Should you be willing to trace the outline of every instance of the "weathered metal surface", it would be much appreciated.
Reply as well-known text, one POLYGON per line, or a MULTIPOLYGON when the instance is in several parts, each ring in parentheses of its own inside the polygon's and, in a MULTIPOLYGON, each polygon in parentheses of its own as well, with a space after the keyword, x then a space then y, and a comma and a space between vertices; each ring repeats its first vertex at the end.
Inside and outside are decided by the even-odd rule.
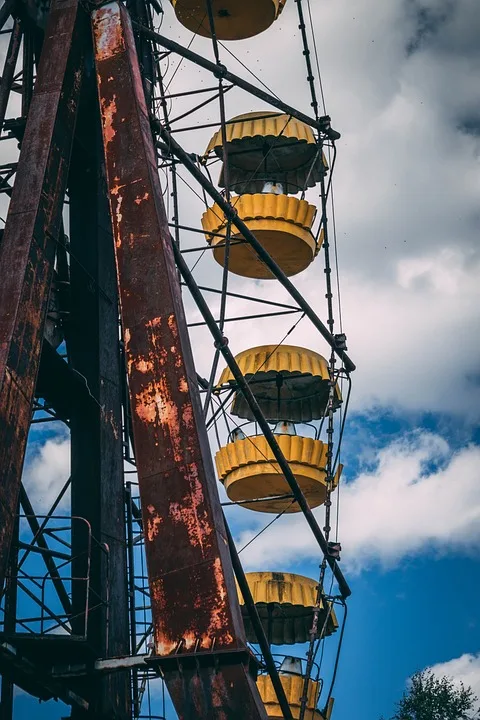
POLYGON ((18 168, 0 251, 0 414, 0 587, 3 583, 18 495, 40 352, 65 188, 81 78, 82 53, 81 40, 85 18, 75 0, 53 2, 38 72, 35 90, 24 135, 18 168))
MULTIPOLYGON (((159 182, 157 164, 131 27, 125 8, 113 1, 93 12, 93 30, 104 145, 131 402, 136 456, 145 533, 156 653, 161 656, 246 647, 213 467, 200 403, 195 372, 159 182)), ((220 665, 196 672, 165 671, 167 683, 180 718, 210 717, 214 720, 266 717, 253 680, 240 661, 225 671, 220 665), (209 707, 202 716, 204 703, 209 707)))
MULTIPOLYGON (((125 517, 121 404, 124 380, 120 364, 116 270, 106 186, 103 169, 103 151, 91 34, 86 37, 87 57, 69 177, 70 222, 69 235, 72 258, 70 270, 70 310, 66 331, 70 362, 90 391, 72 405, 71 424, 71 513, 88 519, 95 540, 108 545, 109 553, 93 551, 91 560, 89 589, 89 611, 86 625, 88 644, 100 658, 126 654, 129 650, 127 573, 125 543, 125 517), (109 601, 110 606, 99 603, 99 598, 109 601)), ((126 720, 131 717, 129 674, 124 672, 100 678, 94 684, 89 676, 80 685, 81 694, 99 717, 126 720)), ((78 523, 72 527, 73 575, 80 577, 85 566, 85 531, 78 523)), ((85 619, 86 585, 73 582, 72 599, 77 623, 81 626, 85 619)), ((72 709, 72 717, 77 717, 77 711, 72 709)))
POLYGON ((257 718, 266 719, 265 710, 255 683, 245 665, 237 663, 233 665, 222 664, 216 667, 184 668, 180 665, 174 670, 164 670, 169 693, 177 711, 180 720, 235 720, 253 720, 257 718))

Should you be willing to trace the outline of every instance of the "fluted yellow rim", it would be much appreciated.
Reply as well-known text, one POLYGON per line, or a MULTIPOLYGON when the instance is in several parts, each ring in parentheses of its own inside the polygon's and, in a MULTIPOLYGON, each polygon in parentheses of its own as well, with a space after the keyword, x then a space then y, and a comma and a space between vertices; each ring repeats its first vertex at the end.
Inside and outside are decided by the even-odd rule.
MULTIPOLYGON (((272 0, 277 9, 277 17, 276 15, 277 18, 282 11, 287 1, 288 0, 272 0)), ((174 8, 180 1, 180 5, 182 1, 182 0, 170 0, 170 1, 174 8)))
MULTIPOLYGON (((285 572, 260 571, 246 573, 246 578, 255 603, 272 603, 298 605, 305 607, 314 607, 316 600, 318 581, 301 575, 285 572)), ((244 603, 240 594, 240 604, 244 603)))
MULTIPOLYGON (((281 373, 294 373, 310 375, 314 377, 318 377, 325 381, 329 380, 329 368, 327 360, 315 351, 298 346, 284 345, 264 345, 244 350, 234 357, 244 376, 255 375, 272 372, 281 373)), ((219 387, 234 380, 233 375, 228 367, 223 370, 218 383, 219 387)))
MULTIPOLYGON (((287 0, 213 0, 213 9, 215 20, 216 34, 219 39, 226 40, 239 40, 255 36, 267 29, 278 18, 287 0)), ((188 29, 204 37, 211 37, 210 28, 207 15, 206 0, 170 0, 179 21, 188 29)))
MULTIPOLYGON (((280 674, 281 682, 285 692, 288 703, 291 708, 293 717, 298 719, 299 715, 301 698, 303 694, 303 690, 304 678, 299 675, 280 674)), ((283 718, 275 691, 268 675, 259 675, 257 678, 257 686, 268 717, 279 718, 283 718)), ((315 681, 310 680, 308 684, 307 697, 307 708, 308 712, 306 718, 318 720, 322 718, 321 713, 316 708, 318 700, 320 688, 320 683, 315 681)))
MULTIPOLYGON (((286 4, 287 0, 272 0, 276 6, 277 8, 277 17, 281 12, 286 4)), ((178 3, 183 1, 181 0, 170 0, 171 4, 175 7, 178 3)))
MULTIPOLYGON (((316 602, 317 587, 318 582, 313 579, 295 573, 263 571, 246 573, 246 578, 255 603, 272 603, 298 605, 306 607, 313 607, 316 602)), ((243 604, 243 600, 240 595, 240 603, 243 604)))
MULTIPOLYGON (((287 142, 291 140, 313 145, 317 144, 313 131, 308 125, 286 114, 280 114, 273 112, 251 112, 234 117, 226 125, 226 139, 228 143, 239 142, 245 139, 251 139, 256 137, 263 138, 271 137, 285 139, 287 142)), ((205 152, 205 156, 209 155, 212 150, 218 151, 223 146, 222 131, 218 130, 211 139, 205 152)), ((325 156, 323 154, 324 166, 328 168, 325 156)))
MULTIPOLYGON (((312 608, 316 605, 318 581, 298 574, 283 572, 262 571, 246 573, 246 578, 255 604, 275 603, 284 606, 301 606, 305 608, 312 608)), ((330 612, 329 623, 331 633, 338 628, 338 623, 333 606, 330 612)), ((240 605, 244 604, 242 594, 238 589, 240 605)), ((323 601, 320 606, 323 610, 323 601)))
MULTIPOLYGON (((232 202, 240 218, 245 221, 266 219, 281 220, 298 226, 307 230, 311 230, 316 212, 316 207, 305 201, 292 196, 258 193, 256 194, 248 194, 235 197, 232 202)), ((219 233, 225 228, 227 221, 223 212, 216 203, 202 215, 202 227, 210 244, 214 238, 210 233, 219 233)))
MULTIPOLYGON (((227 476, 237 469, 255 464, 264 464, 271 465, 274 472, 277 465, 271 448, 264 435, 260 435, 237 440, 222 447, 216 454, 215 459, 217 470, 220 480, 224 481, 227 476)), ((290 463, 301 465, 325 472, 327 445, 319 440, 299 436, 277 435, 276 439, 286 459, 290 463)))

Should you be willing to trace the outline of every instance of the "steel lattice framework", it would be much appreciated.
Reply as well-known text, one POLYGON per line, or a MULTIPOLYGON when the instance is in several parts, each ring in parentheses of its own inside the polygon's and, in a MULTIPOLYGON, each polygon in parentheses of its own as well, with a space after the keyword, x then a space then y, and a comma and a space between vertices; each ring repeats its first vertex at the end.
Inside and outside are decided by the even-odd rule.
MULTIPOLYGON (((318 233, 323 235, 327 307, 326 324, 240 216, 230 194, 228 155, 224 156, 225 190, 220 192, 211 180, 211 161, 187 151, 177 137, 219 126, 227 148, 226 94, 238 91, 312 128, 321 151, 328 149, 333 170, 338 136, 326 114, 320 117, 301 1, 296 0, 314 117, 307 115, 223 65, 223 47, 216 37, 212 0, 206 0, 214 62, 158 32, 162 9, 156 0, 98 2, 5 0, 0 10, 0 29, 7 43, 0 87, 0 133, 5 161, 0 167, 0 214, 5 215, 0 240, 0 654, 1 720, 15 718, 14 686, 42 700, 59 699, 71 707, 71 718, 121 719, 165 716, 165 687, 180 718, 266 718, 255 680, 258 672, 268 673, 284 718, 294 717, 273 654, 233 540, 218 492, 210 446, 238 425, 226 409, 233 392, 219 393, 215 381, 220 361, 227 365, 256 425, 288 485, 288 502, 297 504, 319 546, 320 576, 300 712, 305 717, 309 681, 316 669, 314 643, 323 641, 329 614, 351 594, 330 538, 330 506, 346 413, 333 423, 334 388, 354 371, 343 333, 335 333, 327 212, 331 180, 321 180, 318 233), (296 325, 304 318, 330 348, 329 410, 314 435, 327 434, 327 517, 322 531, 274 432, 227 342, 228 327, 285 316, 296 325), (39 512, 23 473, 28 440, 44 428, 48 439, 59 433, 70 440, 70 474, 47 508, 39 512), (187 209, 191 201, 212 199, 225 215, 225 267, 209 283, 196 264, 213 249, 199 243, 204 234, 187 209), (253 296, 229 281, 228 256, 238 234, 283 290, 282 300, 253 296), (174 92, 169 86, 184 60, 210 77, 210 82, 174 92), (208 338, 211 349, 208 372, 199 372, 190 345, 208 338), (239 587, 256 642, 248 644, 235 584, 239 587), (163 696, 153 711, 148 701, 150 680, 160 678, 163 696), (216 106, 219 120, 209 123, 202 112, 216 106), (321 600, 331 603, 321 630, 321 600), (239 315, 229 311, 236 301, 249 309, 239 315), (327 592, 326 572, 333 578, 327 592)), ((324 705, 330 709, 331 689, 324 705)))

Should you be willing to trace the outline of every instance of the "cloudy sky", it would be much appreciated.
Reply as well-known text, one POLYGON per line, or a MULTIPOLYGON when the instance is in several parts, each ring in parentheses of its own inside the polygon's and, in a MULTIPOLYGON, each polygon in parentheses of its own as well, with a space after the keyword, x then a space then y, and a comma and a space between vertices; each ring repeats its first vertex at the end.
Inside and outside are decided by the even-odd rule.
MULTIPOLYGON (((480 694, 480 628, 478 616, 480 517, 480 480, 479 263, 480 43, 480 13, 477 0, 310 0, 327 111, 340 133, 334 185, 343 325, 350 353, 358 368, 354 374, 351 408, 341 457, 345 467, 340 493, 338 536, 343 546, 342 565, 353 589, 335 692, 334 720, 388 718, 413 671, 429 666, 463 680, 480 694)), ((253 79, 237 60, 245 63, 277 96, 309 113, 310 107, 294 1, 289 0, 279 21, 262 36, 221 48, 222 60, 232 71, 253 79)), ((284 569, 317 576, 319 559, 313 539, 298 515, 280 519, 241 554, 247 569, 284 569)), ((27 484, 39 508, 48 501, 68 472, 68 439, 42 436, 31 446, 25 471, 27 484)), ((257 344, 280 342, 295 321, 288 316, 274 320, 228 324, 226 332, 234 353, 257 344)), ((172 93, 213 84, 210 76, 184 61, 179 65, 172 59, 166 76, 172 93)), ((322 317, 326 317, 321 259, 294 281, 322 317)), ((244 545, 270 518, 236 508, 229 515, 240 547, 244 545)), ((232 278, 230 290, 282 302, 287 296, 273 281, 262 283, 232 278)), ((187 256, 199 282, 219 288, 222 273, 209 254, 187 256)), ((204 203, 181 181, 180 222, 198 227, 204 203)), ((191 331, 198 371, 207 376, 215 349, 203 328, 191 331)), ((326 354, 327 347, 306 320, 301 321, 288 340, 326 354)), ((236 89, 227 93, 227 115, 262 109, 266 106, 236 89)), ((176 133, 176 138, 191 152, 204 152, 211 129, 176 133)), ((186 44, 192 38, 177 22, 167 1, 162 32, 186 44)), ((176 128, 218 120, 218 105, 214 103, 187 120, 173 124, 176 128)), ((323 671, 328 686, 337 639, 333 636, 326 644, 323 671)), ((229 300, 229 317, 256 312, 253 302, 229 300)), ((191 48, 212 58, 210 42, 195 37, 191 48)), ((172 101, 171 118, 178 116, 196 101, 172 101)), ((202 235, 183 234, 183 247, 202 245, 202 235)), ((198 321, 198 314, 186 296, 189 321, 198 321)), ((62 714, 49 706, 44 717, 57 718, 62 714)), ((218 314, 218 297, 208 295, 213 310, 218 314)), ((28 701, 19 697, 19 711, 28 701)), ((315 191, 308 198, 319 203, 315 191)), ((323 510, 316 514, 323 525, 323 510)))

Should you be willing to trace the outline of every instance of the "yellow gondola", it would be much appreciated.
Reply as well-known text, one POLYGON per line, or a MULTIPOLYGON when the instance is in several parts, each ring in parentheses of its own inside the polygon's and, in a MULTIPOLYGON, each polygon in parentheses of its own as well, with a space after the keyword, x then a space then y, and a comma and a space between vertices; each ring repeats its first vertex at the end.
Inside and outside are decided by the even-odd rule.
MULTIPOLYGON (((228 122, 226 126, 229 189, 239 194, 252 194, 262 192, 265 182, 281 184, 284 193, 298 193, 316 185, 324 175, 328 167, 326 159, 310 127, 289 115, 272 112, 252 112, 237 116, 228 122)), ((210 141, 204 156, 205 161, 214 153, 219 159, 224 160, 224 151, 221 129, 215 133, 210 141)), ((225 187, 225 174, 223 164, 219 181, 220 187, 225 187)))
MULTIPOLYGON (((304 682, 303 676, 299 674, 288 673, 282 673, 280 670, 279 676, 287 698, 288 703, 291 709, 293 718, 298 719, 300 715, 301 698, 303 694, 304 682)), ((257 679, 257 685, 262 700, 265 706, 267 717, 283 720, 284 716, 279 705, 276 693, 268 675, 259 675, 257 679)), ((308 686, 307 697, 306 712, 304 716, 305 720, 325 720, 317 707, 321 687, 320 682, 309 680, 308 686)))
MULTIPOLYGON (((211 0, 217 38, 221 40, 239 40, 255 36, 268 29, 281 13, 287 0, 211 0)), ((171 0, 177 19, 189 30, 204 37, 211 37, 206 0, 171 0)))
MULTIPOLYGON (((330 385, 329 367, 326 359, 316 352, 300 347, 288 345, 266 345, 247 349, 238 354, 235 358, 267 420, 271 422, 286 420, 298 423, 321 419, 325 414, 328 401, 330 385)), ((238 417, 249 420, 255 420, 242 394, 236 392, 230 412, 238 417)), ((228 367, 221 374, 217 388, 228 385, 235 387, 235 381, 228 367)), ((335 387, 334 410, 341 404, 341 394, 337 383, 335 387)))
MULTIPOLYGON (((286 512, 291 513, 299 512, 299 505, 292 501, 290 488, 274 457, 264 435, 236 439, 219 449, 215 457, 218 475, 226 490, 229 499, 255 511, 270 513, 286 512)), ((319 440, 293 435, 277 435, 276 439, 311 508, 324 504, 326 497, 326 463, 327 445, 319 440)), ((342 468, 340 466, 334 479, 334 488, 338 483, 342 468)))
MULTIPOLYGON (((317 209, 305 200, 283 194, 259 193, 235 196, 232 201, 238 215, 245 223, 287 276, 298 274, 307 268, 313 260, 323 240, 323 235, 317 244, 311 230, 317 209)), ((231 229, 231 243, 229 253, 229 271, 240 276, 258 279, 272 279, 275 277, 232 224, 231 229)), ((207 241, 213 248, 213 254, 216 261, 223 266, 225 261, 225 243, 227 220, 219 205, 215 204, 202 215, 202 225, 207 241)))
MULTIPOLYGON (((312 624, 313 612, 316 601, 318 581, 297 574, 280 572, 252 572, 245 575, 268 640, 272 645, 286 645, 309 642, 312 624)), ((319 634, 323 632, 323 636, 329 636, 339 627, 333 607, 322 603, 318 623, 319 634)), ((240 590, 239 597, 248 642, 257 643, 256 635, 251 624, 240 590)))

